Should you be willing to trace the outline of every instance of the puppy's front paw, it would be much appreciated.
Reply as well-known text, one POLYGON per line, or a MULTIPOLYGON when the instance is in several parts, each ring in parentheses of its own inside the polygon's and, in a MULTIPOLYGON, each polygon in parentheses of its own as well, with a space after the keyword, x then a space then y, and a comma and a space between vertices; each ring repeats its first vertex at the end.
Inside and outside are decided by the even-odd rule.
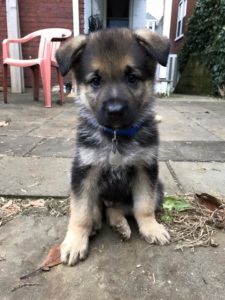
POLYGON ((145 223, 140 229, 140 232, 147 242, 151 244, 158 244, 162 245, 169 244, 170 242, 170 236, 168 232, 162 224, 159 224, 156 220, 145 223))
POLYGON ((78 233, 78 234, 71 232, 67 232, 66 236, 60 248, 61 252, 61 259, 63 263, 72 266, 76 264, 80 261, 85 259, 87 257, 88 253, 88 244, 89 240, 88 235, 82 235, 78 233))

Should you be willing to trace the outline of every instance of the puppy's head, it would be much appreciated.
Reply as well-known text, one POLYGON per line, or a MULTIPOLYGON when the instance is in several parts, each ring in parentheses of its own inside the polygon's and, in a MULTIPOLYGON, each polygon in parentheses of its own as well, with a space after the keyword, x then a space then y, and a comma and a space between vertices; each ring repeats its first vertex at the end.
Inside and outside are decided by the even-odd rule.
POLYGON ((71 69, 75 72, 75 76, 80 88, 82 103, 93 113, 99 124, 113 128, 121 128, 128 127, 139 120, 151 101, 152 89, 152 82, 154 78, 155 70, 157 61, 165 67, 169 51, 169 42, 167 38, 160 37, 154 33, 146 29, 142 29, 134 31, 127 29, 111 29, 96 32, 86 36, 79 36, 71 40, 62 46, 56 53, 56 58, 61 72, 64 76, 71 69))

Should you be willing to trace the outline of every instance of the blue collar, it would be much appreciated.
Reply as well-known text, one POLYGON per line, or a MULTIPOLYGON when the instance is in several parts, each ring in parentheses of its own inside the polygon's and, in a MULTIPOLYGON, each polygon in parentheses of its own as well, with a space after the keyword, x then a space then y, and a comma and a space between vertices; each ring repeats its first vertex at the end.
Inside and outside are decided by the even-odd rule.
POLYGON ((131 137, 131 138, 135 136, 139 130, 142 124, 143 123, 137 123, 132 126, 132 127, 124 129, 113 129, 109 127, 107 127, 101 126, 101 127, 106 133, 110 133, 111 135, 122 136, 131 137))

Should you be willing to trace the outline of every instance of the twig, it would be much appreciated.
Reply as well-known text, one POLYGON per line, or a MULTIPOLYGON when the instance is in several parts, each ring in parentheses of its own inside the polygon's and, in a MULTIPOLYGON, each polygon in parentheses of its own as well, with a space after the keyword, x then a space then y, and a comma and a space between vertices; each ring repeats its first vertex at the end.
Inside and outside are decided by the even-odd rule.
POLYGON ((155 278, 154 271, 152 274, 153 281, 154 285, 156 281, 155 278))
POLYGON ((3 261, 7 259, 3 257, 1 255, 0 257, 0 261, 3 261))
POLYGON ((34 270, 26 274, 21 276, 20 279, 21 280, 25 279, 34 275, 38 272, 41 271, 41 267, 39 267, 34 270))
POLYGON ((41 284, 39 283, 27 283, 29 282, 20 284, 12 289, 11 288, 11 292, 13 292, 17 290, 18 289, 22 288, 26 286, 36 286, 41 284))

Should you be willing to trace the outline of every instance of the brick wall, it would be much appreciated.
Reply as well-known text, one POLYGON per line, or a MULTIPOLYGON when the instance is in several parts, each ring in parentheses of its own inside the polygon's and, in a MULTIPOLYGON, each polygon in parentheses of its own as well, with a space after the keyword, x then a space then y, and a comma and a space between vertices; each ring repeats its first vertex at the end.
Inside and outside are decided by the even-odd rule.
POLYGON ((175 54, 179 53, 183 46, 186 39, 185 33, 187 32, 188 28, 188 22, 190 17, 193 13, 196 0, 187 0, 187 7, 186 18, 184 28, 184 37, 183 37, 176 41, 175 42, 176 36, 177 18, 179 1, 181 0, 173 0, 172 5, 171 23, 170 38, 172 43, 171 48, 171 54, 175 54))
MULTIPOLYGON (((18 0, 19 6, 20 24, 21 36, 24 36, 31 32, 41 29, 55 27, 67 28, 73 30, 73 21, 72 4, 72 0, 18 0)), ((0 39, 7 37, 6 17, 5 0, 0 0, 0 39)), ((33 42, 28 43, 24 44, 23 49, 23 56, 25 59, 31 57, 36 57, 38 52, 38 47, 39 41, 38 39, 33 42)), ((80 16, 80 31, 82 34, 84 27, 84 7, 83 0, 79 0, 80 16)), ((31 71, 26 68, 25 71, 25 85, 28 87, 32 85, 31 71)), ((57 83, 55 74, 53 77, 53 84, 57 83)), ((0 79, 2 83, 2 67, 0 70, 0 79)))
POLYGON ((80 33, 84 33, 84 0, 79 0, 79 17, 80 29, 80 33))
MULTIPOLYGON (((2 43, 2 40, 7 37, 7 33, 6 16, 6 11, 5 0, 0 0, 0 43, 2 43)), ((2 73, 2 48, 0 45, 0 86, 2 86, 2 80, 3 82, 2 73)))

